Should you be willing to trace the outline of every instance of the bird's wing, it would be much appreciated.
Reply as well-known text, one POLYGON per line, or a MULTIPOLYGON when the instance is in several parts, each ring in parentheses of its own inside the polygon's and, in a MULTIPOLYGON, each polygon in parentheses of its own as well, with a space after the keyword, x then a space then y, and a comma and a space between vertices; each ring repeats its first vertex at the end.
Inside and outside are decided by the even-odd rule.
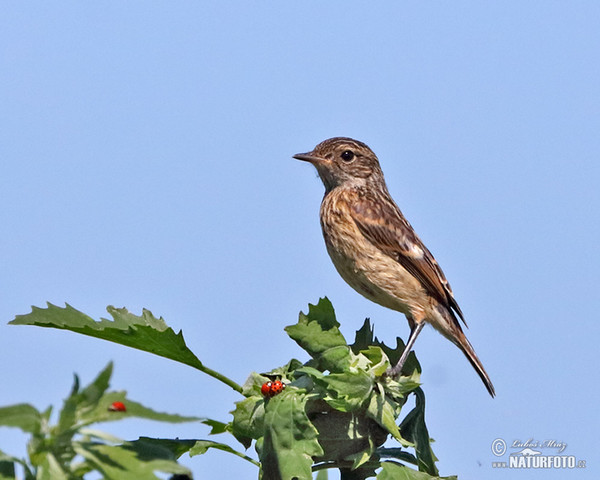
POLYGON ((361 232, 372 244, 397 261, 419 281, 430 295, 454 310, 465 323, 462 312, 455 299, 450 286, 437 262, 431 253, 417 236, 412 227, 402 214, 399 208, 391 200, 389 196, 377 198, 367 192, 361 192, 350 204, 351 215, 355 223, 361 232))

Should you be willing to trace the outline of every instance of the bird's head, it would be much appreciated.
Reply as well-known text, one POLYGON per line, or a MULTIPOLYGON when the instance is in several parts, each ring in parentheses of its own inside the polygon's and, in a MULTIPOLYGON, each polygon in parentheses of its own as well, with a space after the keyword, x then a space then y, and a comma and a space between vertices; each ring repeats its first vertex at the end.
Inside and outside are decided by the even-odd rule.
POLYGON ((324 184, 327 192, 338 186, 363 186, 373 182, 378 183, 383 181, 383 175, 377 158, 373 151, 364 143, 350 138, 342 137, 336 137, 324 141, 317 145, 311 152, 294 155, 294 158, 312 163, 316 168, 320 177, 324 184))

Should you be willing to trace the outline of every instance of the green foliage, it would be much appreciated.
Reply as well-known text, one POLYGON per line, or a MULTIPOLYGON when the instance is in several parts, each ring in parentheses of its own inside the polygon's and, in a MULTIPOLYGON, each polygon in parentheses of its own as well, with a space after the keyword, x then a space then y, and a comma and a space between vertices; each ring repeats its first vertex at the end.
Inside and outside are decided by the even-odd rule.
POLYGON ((244 387, 249 396, 236 404, 231 431, 246 448, 255 440, 262 467, 261 475, 263 479, 311 479, 311 471, 325 466, 353 472, 354 478, 374 476, 376 469, 382 465, 381 454, 415 464, 429 477, 438 475, 434 457, 429 444, 429 437, 423 444, 423 436, 427 434, 420 403, 402 431, 397 424, 402 407, 411 393, 419 391, 420 368, 413 354, 407 366, 413 369, 398 379, 392 379, 384 375, 391 366, 390 357, 398 359, 404 346, 400 342, 393 350, 375 339, 368 321, 357 333, 354 344, 349 345, 340 331, 331 303, 325 298, 316 305, 310 305, 308 314, 300 313, 299 323, 285 328, 288 333, 310 356, 311 360, 304 365, 292 360, 286 367, 264 375, 251 375, 244 387), (288 384, 285 392, 268 400, 260 396, 260 385, 274 374, 288 384), (390 435, 403 447, 416 449, 414 456, 405 449, 386 449, 380 448, 390 435))
POLYGON ((15 479, 15 464, 20 464, 25 473, 25 479, 79 479, 91 471, 98 471, 107 479, 130 479, 155 480, 154 471, 173 473, 189 473, 188 469, 176 463, 176 454, 161 446, 155 446, 138 442, 125 442, 106 433, 88 428, 95 423, 115 421, 135 417, 173 423, 179 423, 201 420, 196 417, 187 417, 155 411, 127 398, 125 391, 109 391, 109 384, 112 373, 112 363, 109 363, 89 385, 81 389, 79 378, 75 375, 73 385, 58 415, 58 421, 54 425, 50 423, 52 407, 41 412, 29 404, 19 404, 0 408, 0 426, 15 427, 31 435, 28 445, 28 459, 20 459, 0 453, 0 479, 15 479), (122 402, 126 407, 126 411, 120 412, 110 408, 114 402, 122 402), (76 461, 77 454, 82 457, 84 461, 76 461))
POLYGON ((78 378, 60 413, 57 425, 48 427, 51 410, 40 412, 26 403, 0 409, 0 425, 18 427, 32 435, 29 462, 0 454, 0 480, 14 477, 14 463, 20 463, 30 475, 25 478, 79 478, 93 470, 100 471, 107 478, 129 478, 154 479, 154 471, 186 473, 176 460, 186 452, 193 456, 218 448, 259 466, 259 478, 263 480, 312 480, 315 471, 319 480, 327 479, 327 469, 339 468, 343 479, 433 479, 439 476, 425 420, 425 398, 420 386, 420 365, 412 352, 399 378, 389 378, 385 373, 403 353, 404 345, 399 338, 395 347, 386 346, 375 337, 369 320, 357 332, 353 343, 349 345, 341 332, 331 303, 325 297, 300 316, 297 324, 286 327, 286 332, 311 357, 306 363, 293 359, 283 366, 263 374, 252 372, 242 386, 205 366, 187 347, 181 333, 177 333, 146 310, 138 317, 123 309, 107 308, 113 319, 96 321, 68 305, 64 308, 49 304, 47 309, 34 308, 30 314, 16 317, 12 324, 33 325, 70 330, 147 351, 191 366, 228 385, 243 396, 235 405, 230 423, 202 418, 211 435, 229 433, 247 449, 253 445, 258 455, 258 461, 226 444, 207 440, 155 439, 144 437, 132 442, 115 441, 109 435, 90 432, 86 427, 92 423, 135 416, 173 422, 199 419, 158 413, 125 398, 125 392, 107 392, 112 366, 107 367, 87 388, 80 389, 78 378), (277 379, 287 385, 283 392, 271 397, 261 394, 261 385, 277 379), (127 402, 127 413, 109 412, 108 407, 115 401, 127 402), (411 396, 416 404, 401 421, 402 409, 411 396), (396 442, 396 447, 383 447, 389 439, 396 442), (80 455, 84 462, 73 464, 74 455, 80 455))
POLYGON ((32 313, 25 315, 19 315, 9 324, 16 325, 31 325, 68 330, 78 333, 106 340, 167 358, 188 365, 212 376, 225 383, 237 391, 241 391, 241 387, 226 377, 206 367, 202 363, 186 345, 182 332, 176 333, 166 325, 163 319, 154 317, 149 310, 144 309, 142 316, 137 316, 122 308, 106 307, 113 320, 103 319, 96 321, 67 304, 65 308, 59 307, 49 303, 47 308, 32 307, 32 313))

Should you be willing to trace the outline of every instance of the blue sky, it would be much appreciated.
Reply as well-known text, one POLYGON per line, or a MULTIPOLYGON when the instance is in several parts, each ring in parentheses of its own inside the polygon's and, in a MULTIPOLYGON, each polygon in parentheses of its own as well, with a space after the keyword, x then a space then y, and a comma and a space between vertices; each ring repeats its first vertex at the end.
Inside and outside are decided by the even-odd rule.
MULTIPOLYGON (((600 4, 596 2, 305 2, 293 5, 268 2, 4 2, 0 9, 0 190, 3 198, 0 282, 0 358, 4 367, 0 406, 26 401, 40 408, 63 401, 76 371, 87 382, 110 360, 116 361, 112 386, 158 410, 228 420, 236 394, 188 367, 68 332, 5 325, 12 318, 48 301, 60 305, 66 302, 98 319, 109 303, 139 313, 143 306, 184 332, 189 345, 206 364, 242 383, 251 370, 266 371, 304 353, 282 332, 308 304, 327 294, 333 303, 347 338, 370 316, 381 339, 407 338, 408 326, 403 316, 366 301, 340 279, 325 251, 317 216, 323 188, 311 166, 290 158, 330 136, 350 136, 368 143, 379 156, 391 193, 445 271, 470 327, 467 334, 495 383, 498 396, 492 401, 460 351, 428 327, 416 343, 427 400, 427 420, 442 474, 481 479, 521 478, 521 472, 493 469, 492 440, 554 440, 567 443, 566 453, 588 461, 586 471, 528 471, 528 478, 591 478, 596 471, 598 323, 600 133, 600 4)), ((131 420, 105 428, 121 437, 156 436, 207 438, 207 429, 199 425, 171 426, 131 420)), ((252 466, 218 451, 183 462, 215 478, 255 478, 252 466)), ((25 437, 10 429, 0 430, 0 449, 23 455, 25 437)))

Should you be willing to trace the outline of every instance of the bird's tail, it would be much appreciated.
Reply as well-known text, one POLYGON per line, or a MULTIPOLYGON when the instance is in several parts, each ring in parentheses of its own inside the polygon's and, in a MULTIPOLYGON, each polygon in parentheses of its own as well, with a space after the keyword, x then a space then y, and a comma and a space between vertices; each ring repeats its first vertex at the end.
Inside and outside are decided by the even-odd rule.
POLYGON ((491 380, 469 341, 461 330, 460 334, 456 335, 451 339, 461 350, 467 358, 480 377, 491 396, 495 398, 495 390, 491 380))

